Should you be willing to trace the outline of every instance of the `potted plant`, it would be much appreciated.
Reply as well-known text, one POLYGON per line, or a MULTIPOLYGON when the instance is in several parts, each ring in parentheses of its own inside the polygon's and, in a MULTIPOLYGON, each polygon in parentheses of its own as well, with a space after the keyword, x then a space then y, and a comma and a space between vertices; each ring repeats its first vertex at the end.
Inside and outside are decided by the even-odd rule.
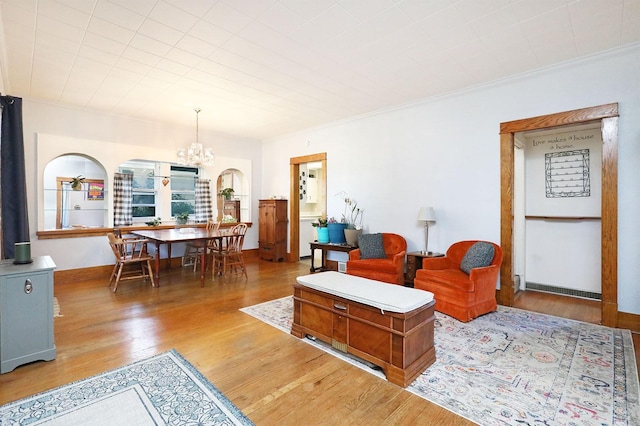
POLYGON ((161 223, 161 218, 159 217, 156 218, 150 221, 144 223, 147 225, 151 227, 160 225, 161 223))
POLYGON ((339 222, 333 217, 331 217, 328 222, 327 226, 329 235, 329 242, 333 244, 344 244, 346 243, 344 231, 347 226, 347 222, 339 222))
POLYGON ((220 196, 224 197, 224 199, 229 200, 230 200, 234 193, 235 192, 233 188, 228 187, 228 188, 221 189, 218 194, 220 196))
POLYGON ((78 175, 77 177, 73 178, 72 177, 71 186, 72 189, 77 191, 82 190, 82 183, 83 183, 85 179, 82 175, 78 175))
POLYGON ((176 222, 179 224, 186 224, 189 218, 189 211, 182 211, 184 212, 177 213, 175 216, 176 222))
POLYGON ((358 247, 358 237, 362 232, 362 218, 364 210, 358 207, 357 201, 349 197, 344 193, 345 210, 342 216, 342 222, 348 223, 344 232, 346 241, 348 245, 358 247))
POLYGON ((315 221, 311 223, 314 228, 315 226, 317 233, 317 241, 324 244, 329 243, 328 223, 328 219, 325 217, 320 217, 315 221))

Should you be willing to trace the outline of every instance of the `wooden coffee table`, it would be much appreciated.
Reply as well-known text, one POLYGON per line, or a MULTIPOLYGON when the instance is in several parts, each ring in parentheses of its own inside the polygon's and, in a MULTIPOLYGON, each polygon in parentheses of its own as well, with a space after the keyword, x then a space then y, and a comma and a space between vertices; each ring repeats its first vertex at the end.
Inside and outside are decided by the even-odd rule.
POLYGON ((344 352, 350 353, 381 367, 389 381, 403 387, 407 386, 436 360, 436 356, 433 342, 434 332, 434 302, 432 293, 334 272, 323 272, 300 277, 294 286, 294 316, 291 334, 300 338, 310 335, 344 352), (384 305, 389 299, 389 292, 408 301, 397 310, 404 311, 408 305, 412 309, 404 312, 392 312, 393 307, 384 305), (370 296, 381 295, 379 304, 376 300, 363 302, 361 297, 365 292, 370 296))

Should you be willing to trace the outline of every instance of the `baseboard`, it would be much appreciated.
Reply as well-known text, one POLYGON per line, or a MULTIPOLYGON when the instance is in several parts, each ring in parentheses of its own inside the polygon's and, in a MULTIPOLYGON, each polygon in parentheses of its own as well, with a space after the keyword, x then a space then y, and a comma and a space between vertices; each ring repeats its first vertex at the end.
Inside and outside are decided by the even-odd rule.
POLYGON ((640 332, 640 315, 636 314, 629 313, 623 312, 618 312, 617 319, 617 328, 628 329, 634 332, 640 332))
MULTIPOLYGON (((110 265, 104 265, 98 266, 56 271, 54 269, 54 281, 56 285, 72 282, 97 279, 104 279, 108 280, 113 270, 114 264, 110 265)), ((243 250, 245 260, 250 260, 257 259, 259 254, 258 249, 249 249, 247 250, 243 250)), ((181 257, 172 257, 172 264, 175 268, 177 265, 181 265, 181 257)), ((167 267, 167 259, 160 259, 160 268, 162 269, 167 267)))

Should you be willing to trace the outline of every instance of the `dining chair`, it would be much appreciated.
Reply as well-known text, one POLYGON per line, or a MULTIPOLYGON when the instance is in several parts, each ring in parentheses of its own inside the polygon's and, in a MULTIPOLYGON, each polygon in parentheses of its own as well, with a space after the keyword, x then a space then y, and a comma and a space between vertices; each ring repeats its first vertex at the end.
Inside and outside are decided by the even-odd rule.
POLYGON ((247 227, 246 223, 241 223, 234 226, 229 234, 225 239, 226 243, 224 247, 220 247, 211 252, 213 260, 213 277, 219 276, 223 278, 228 274, 241 274, 248 278, 244 262, 242 249, 247 227))
MULTIPOLYGON (((200 241, 190 242, 186 244, 182 265, 185 266, 193 264, 193 272, 197 271, 197 267, 200 261, 200 256, 203 250, 205 250, 205 256, 215 245, 217 240, 209 240, 206 244, 200 241)), ((206 225, 206 230, 218 231, 221 222, 209 220, 206 225)))
POLYGON ((153 288, 155 285, 151 263, 154 258, 147 252, 147 239, 131 238, 119 238, 113 233, 107 233, 108 239, 116 260, 109 282, 109 287, 113 282, 113 292, 116 293, 120 280, 126 280, 142 278, 147 279, 149 277, 153 288))

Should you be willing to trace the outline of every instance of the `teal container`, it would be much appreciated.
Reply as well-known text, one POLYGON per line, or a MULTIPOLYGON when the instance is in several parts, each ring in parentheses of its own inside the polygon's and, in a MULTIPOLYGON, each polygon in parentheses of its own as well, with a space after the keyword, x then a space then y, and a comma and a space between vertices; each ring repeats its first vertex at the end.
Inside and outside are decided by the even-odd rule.
POLYGON ((329 242, 333 244, 345 244, 346 242, 344 231, 347 227, 347 223, 329 223, 327 227, 329 235, 329 242))
POLYGON ((324 244, 329 243, 329 232, 327 227, 317 227, 317 232, 318 242, 324 244))

